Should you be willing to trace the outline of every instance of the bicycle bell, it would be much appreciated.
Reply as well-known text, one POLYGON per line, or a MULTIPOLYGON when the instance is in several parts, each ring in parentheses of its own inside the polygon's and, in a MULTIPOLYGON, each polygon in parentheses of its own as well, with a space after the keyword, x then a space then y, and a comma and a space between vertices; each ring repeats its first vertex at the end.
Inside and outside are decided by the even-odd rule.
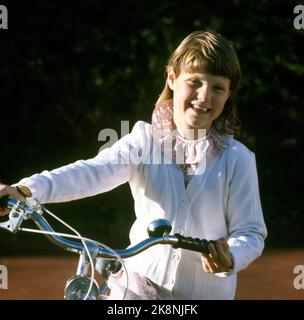
POLYGON ((156 219, 150 223, 147 229, 147 231, 150 237, 154 237, 163 236, 165 233, 168 234, 171 232, 172 228, 170 221, 169 221, 165 219, 156 219))

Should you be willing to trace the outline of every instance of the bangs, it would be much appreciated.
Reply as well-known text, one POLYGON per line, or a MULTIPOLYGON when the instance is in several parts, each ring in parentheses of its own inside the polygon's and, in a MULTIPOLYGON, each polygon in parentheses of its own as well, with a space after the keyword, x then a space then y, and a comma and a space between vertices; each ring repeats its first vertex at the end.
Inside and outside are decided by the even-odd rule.
POLYGON ((222 76, 226 77, 231 80, 231 89, 235 89, 235 87, 239 80, 239 70, 236 69, 234 63, 230 63, 223 57, 217 56, 219 57, 214 57, 210 58, 196 52, 189 52, 185 55, 180 57, 180 58, 176 65, 173 69, 175 74, 179 75, 181 72, 194 73, 207 73, 218 76, 222 76))
POLYGON ((234 53, 229 50, 225 46, 224 48, 219 46, 215 47, 210 45, 208 46, 198 45, 196 46, 192 46, 186 50, 178 50, 177 55, 172 62, 173 71, 177 76, 183 72, 194 73, 207 73, 218 76, 222 76, 227 77, 230 81, 230 89, 235 90, 238 86, 240 78, 240 69, 238 60, 234 53))
POLYGON ((203 73, 205 72, 209 74, 212 68, 211 65, 213 64, 204 57, 196 54, 189 54, 189 55, 182 57, 180 63, 178 67, 178 73, 181 73, 182 71, 190 73, 203 73))

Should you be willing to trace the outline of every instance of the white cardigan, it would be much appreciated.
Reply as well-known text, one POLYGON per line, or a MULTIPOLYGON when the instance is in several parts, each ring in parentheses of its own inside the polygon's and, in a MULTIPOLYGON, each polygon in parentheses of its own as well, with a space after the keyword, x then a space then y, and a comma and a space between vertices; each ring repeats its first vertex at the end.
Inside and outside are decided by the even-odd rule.
POLYGON ((144 160, 139 164, 117 164, 117 158, 126 159, 130 150, 136 150, 141 155, 150 153, 147 147, 151 139, 151 124, 137 121, 131 133, 123 137, 110 148, 103 150, 94 158, 87 160, 81 160, 51 171, 46 171, 21 180, 19 184, 28 186, 36 199, 43 203, 71 201, 108 191, 128 181, 134 198, 136 219, 130 231, 130 241, 132 245, 146 238, 148 224, 153 220, 159 218, 168 219, 172 224, 172 233, 180 233, 187 236, 216 240, 221 237, 227 237, 229 246, 234 259, 234 267, 231 273, 208 274, 202 269, 201 254, 182 249, 174 249, 168 245, 157 245, 133 258, 127 259, 129 268, 146 276, 158 285, 171 291, 175 299, 234 299, 236 287, 236 273, 245 268, 260 255, 264 247, 264 240, 267 233, 261 208, 255 160, 254 154, 234 138, 229 146, 207 166, 203 174, 194 176, 185 189, 183 172, 174 164, 147 164, 144 160))

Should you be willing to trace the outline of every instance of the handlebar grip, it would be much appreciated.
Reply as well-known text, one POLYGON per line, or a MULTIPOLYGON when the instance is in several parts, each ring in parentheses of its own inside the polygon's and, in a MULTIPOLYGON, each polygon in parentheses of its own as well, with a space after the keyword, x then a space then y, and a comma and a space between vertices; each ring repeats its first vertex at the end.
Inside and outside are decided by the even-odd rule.
POLYGON ((175 235, 178 239, 178 243, 172 247, 177 248, 187 249, 190 250, 207 254, 209 254, 208 245, 209 241, 205 239, 194 238, 190 237, 185 237, 179 234, 175 234, 175 235))

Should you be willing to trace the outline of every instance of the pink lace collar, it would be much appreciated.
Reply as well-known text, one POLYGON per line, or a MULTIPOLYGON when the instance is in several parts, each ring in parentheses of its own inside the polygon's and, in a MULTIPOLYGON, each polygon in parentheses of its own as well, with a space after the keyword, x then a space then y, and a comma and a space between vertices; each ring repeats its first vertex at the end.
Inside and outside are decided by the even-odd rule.
POLYGON ((208 163, 218 155, 223 152, 230 143, 233 137, 232 135, 221 135, 212 126, 207 135, 200 139, 196 140, 186 140, 180 136, 173 126, 173 101, 170 99, 155 107, 152 116, 152 136, 158 143, 161 148, 162 152, 173 160, 173 163, 177 163, 183 167, 190 165, 194 171, 198 164, 205 159, 208 163), (171 142, 172 148, 168 148, 171 142))

